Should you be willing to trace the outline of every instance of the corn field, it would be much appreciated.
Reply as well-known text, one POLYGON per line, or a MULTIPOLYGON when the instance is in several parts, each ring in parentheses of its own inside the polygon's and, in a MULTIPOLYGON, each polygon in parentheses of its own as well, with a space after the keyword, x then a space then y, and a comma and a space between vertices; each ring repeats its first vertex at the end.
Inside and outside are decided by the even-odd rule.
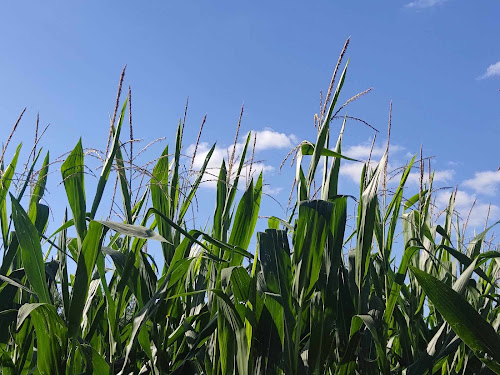
POLYGON ((263 174, 250 181, 242 193, 237 191, 251 152, 251 134, 238 158, 224 161, 218 171, 213 213, 206 230, 189 227, 188 217, 215 146, 209 152, 201 169, 187 181, 181 180, 183 123, 178 124, 173 149, 165 149, 150 172, 144 174, 146 187, 137 200, 132 197, 129 166, 120 137, 127 120, 127 98, 111 123, 111 139, 94 192, 85 186, 85 153, 80 141, 60 166, 60 180, 64 185, 67 215, 56 219, 60 226, 49 231, 49 208, 43 199, 51 163, 48 152, 41 162, 42 149, 30 162, 16 188, 11 183, 17 174, 20 145, 11 160, 1 162, 0 216, 3 257, 0 268, 0 349, 2 374, 210 374, 500 374, 499 299, 497 277, 500 271, 500 251, 485 240, 489 228, 467 241, 451 197, 441 225, 434 220, 432 175, 416 194, 405 198, 405 184, 411 169, 423 163, 414 157, 403 169, 393 195, 386 193, 388 148, 376 167, 367 162, 360 177, 359 198, 339 192, 340 164, 349 157, 342 154, 342 131, 331 121, 343 107, 338 102, 347 72, 347 63, 327 96, 323 112, 317 118, 317 142, 301 142, 295 150, 296 175, 289 217, 269 217, 266 231, 255 233, 263 189, 263 174), (108 210, 114 177, 124 221, 99 220, 98 209, 108 210), (154 241, 164 259, 152 258, 146 247, 154 241), (349 220, 348 207, 356 207, 356 217, 349 220), (329 140, 339 134, 332 148, 329 140))

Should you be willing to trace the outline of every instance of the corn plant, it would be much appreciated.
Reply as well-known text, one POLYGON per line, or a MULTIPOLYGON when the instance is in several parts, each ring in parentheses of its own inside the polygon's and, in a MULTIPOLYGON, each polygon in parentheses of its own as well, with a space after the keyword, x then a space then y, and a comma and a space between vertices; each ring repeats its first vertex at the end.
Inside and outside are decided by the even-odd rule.
POLYGON ((262 194, 262 173, 238 193, 250 143, 250 133, 239 158, 223 162, 218 172, 214 211, 209 229, 188 228, 188 215, 214 150, 213 146, 199 171, 187 181, 181 181, 183 121, 178 124, 172 155, 166 147, 151 170, 143 173, 148 182, 140 198, 134 201, 131 191, 132 182, 120 137, 127 112, 127 98, 116 121, 111 120, 111 140, 94 193, 85 186, 85 153, 80 140, 60 167, 68 208, 59 227, 49 232, 49 207, 42 203, 51 164, 48 152, 39 167, 40 150, 30 163, 16 189, 12 186, 21 146, 7 166, 1 165, 0 218, 4 254, 0 268, 0 347, 2 374, 481 374, 500 373, 500 322, 497 276, 500 271, 499 250, 484 243, 489 227, 465 245, 459 222, 452 193, 442 226, 433 219, 432 179, 416 194, 405 200, 405 184, 415 162, 415 157, 403 168, 397 188, 389 198, 386 189, 388 148, 376 167, 366 162, 361 176, 359 198, 339 193, 341 159, 354 160, 342 154, 342 141, 347 115, 334 148, 329 147, 330 132, 344 105, 337 105, 347 72, 347 63, 334 90, 336 72, 318 121, 316 143, 304 141, 296 149, 295 199, 288 218, 269 217, 267 230, 255 234, 262 194), (110 193, 109 179, 115 174, 124 220, 100 220, 97 214, 110 193), (163 259, 154 259, 147 250, 149 241, 159 242, 163 259), (357 207, 352 232, 347 212, 349 206, 357 207), (402 247, 394 238, 403 238, 402 247))

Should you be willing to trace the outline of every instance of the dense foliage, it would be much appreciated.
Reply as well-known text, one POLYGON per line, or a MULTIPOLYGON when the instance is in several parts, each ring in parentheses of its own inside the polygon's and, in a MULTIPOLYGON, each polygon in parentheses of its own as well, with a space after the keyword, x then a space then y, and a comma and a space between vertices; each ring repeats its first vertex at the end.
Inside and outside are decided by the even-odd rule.
POLYGON ((454 210, 452 193, 443 226, 432 220, 432 180, 414 196, 403 200, 404 185, 415 160, 406 165, 393 195, 386 194, 385 185, 387 151, 376 168, 367 163, 361 174, 361 192, 357 200, 338 191, 339 170, 342 159, 342 130, 334 148, 329 148, 330 127, 347 69, 346 65, 320 116, 316 143, 302 142, 297 149, 296 199, 289 219, 269 217, 267 229, 254 235, 262 194, 262 175, 249 183, 241 196, 237 191, 249 152, 250 134, 239 158, 221 164, 209 230, 189 229, 186 218, 214 148, 209 152, 202 168, 188 185, 180 180, 183 124, 179 125, 172 155, 167 147, 146 178, 149 182, 143 196, 134 203, 120 136, 127 110, 127 102, 112 129, 113 135, 92 202, 87 201, 84 152, 80 141, 62 164, 61 171, 70 212, 54 233, 48 233, 49 208, 42 201, 50 164, 48 153, 37 174, 38 157, 33 160, 17 190, 11 187, 18 161, 19 147, 10 163, 1 167, 0 215, 3 258, 0 270, 0 345, 2 374, 398 374, 479 374, 500 373, 499 299, 496 276, 500 270, 499 252, 485 247, 485 230, 465 245, 454 210), (110 199, 102 199, 112 173, 117 173, 124 222, 96 220, 96 212, 110 199), (159 241, 164 259, 152 259, 146 248, 150 241, 159 241), (358 205, 353 230, 348 227, 347 205, 358 205), (395 265, 393 243, 399 234, 400 264, 395 265), (36 175, 36 184, 28 184, 36 175), (50 253, 56 258, 47 262, 50 253))

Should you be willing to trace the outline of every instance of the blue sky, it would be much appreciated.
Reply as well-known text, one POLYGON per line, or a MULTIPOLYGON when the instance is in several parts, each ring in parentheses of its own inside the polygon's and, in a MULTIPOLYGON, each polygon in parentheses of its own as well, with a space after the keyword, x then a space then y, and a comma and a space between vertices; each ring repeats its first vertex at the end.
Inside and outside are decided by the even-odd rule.
MULTIPOLYGON (((119 75, 123 66, 127 64, 125 84, 132 86, 135 136, 144 140, 137 150, 158 137, 167 137, 148 151, 152 158, 157 157, 166 143, 173 146, 176 126, 189 96, 185 151, 194 142, 203 116, 207 113, 200 154, 207 145, 217 142, 219 159, 232 143, 241 105, 246 103, 240 135, 259 130, 257 157, 269 187, 262 214, 283 215, 274 199, 286 205, 293 171, 288 167, 279 175, 279 164, 290 148, 302 139, 314 140, 313 116, 319 109, 319 90, 326 90, 339 53, 346 38, 352 36, 347 56, 351 59, 342 101, 372 86, 373 92, 348 106, 347 114, 362 118, 380 130, 373 158, 380 156, 385 139, 389 102, 393 100, 393 117, 391 167, 403 165, 424 144, 424 155, 433 157, 437 186, 459 186, 458 209, 466 213, 473 201, 478 199, 470 220, 474 227, 482 228, 488 204, 492 203, 490 219, 500 219, 500 182, 498 141, 500 134, 500 52, 498 20, 500 5, 497 1, 420 0, 411 1, 393 1, 379 2, 290 1, 278 2, 185 1, 181 2, 106 2, 100 1, 2 2, 0 10, 0 120, 4 140, 23 107, 28 108, 13 142, 32 139, 36 113, 40 112, 41 125, 52 124, 41 143, 55 157, 71 149, 81 134, 85 147, 104 149, 119 75)), ((345 135, 345 154, 365 159, 374 132, 360 123, 348 122, 345 135)), ((358 167, 347 164, 342 169, 342 190, 351 192, 356 186, 358 167)), ((61 210, 56 196, 63 193, 58 172, 54 172, 48 198, 55 210, 61 210)), ((438 205, 446 201, 450 190, 444 190, 436 196, 438 205)), ((213 199, 201 203, 202 210, 212 210, 213 199)), ((334 137, 341 123, 335 122, 331 133, 334 137)), ((201 194, 211 194, 209 182, 201 194)))

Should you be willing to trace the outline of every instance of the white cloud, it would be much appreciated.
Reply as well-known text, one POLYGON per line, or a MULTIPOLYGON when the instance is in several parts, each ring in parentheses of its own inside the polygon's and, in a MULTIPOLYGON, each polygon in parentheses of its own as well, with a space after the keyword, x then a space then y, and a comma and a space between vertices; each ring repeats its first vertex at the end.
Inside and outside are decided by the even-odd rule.
POLYGON ((473 178, 468 180, 464 181, 462 185, 469 188, 473 189, 477 193, 489 195, 495 195, 498 189, 498 185, 500 185, 500 170, 495 171, 486 171, 476 172, 473 178))
MULTIPOLYGON (((476 198, 476 196, 468 193, 462 190, 458 190, 455 199, 455 206, 458 207, 470 209, 470 207, 476 198)), ((440 208, 444 208, 449 204, 449 200, 452 193, 452 190, 442 191, 437 194, 435 204, 440 208)))
MULTIPOLYGON (((361 180, 361 176, 364 165, 364 163, 356 162, 342 162, 339 173, 341 175, 349 177, 354 183, 359 184, 361 180)), ((371 160, 369 166, 372 171, 379 165, 379 161, 371 160)), ((392 166, 391 164, 388 164, 388 170, 391 170, 392 166)), ((390 181, 387 182, 390 183, 390 181)))
MULTIPOLYGON (((481 204, 476 203, 476 204, 472 210, 470 215, 468 224, 472 227, 478 227, 482 230, 481 226, 483 226, 487 217, 489 204, 483 203, 479 203, 481 204)), ((495 221, 500 218, 500 207, 492 204, 490 207, 489 218, 489 223, 493 223, 495 221)))
POLYGON ((278 187, 274 188, 269 186, 270 185, 264 185, 263 188, 263 193, 266 194, 274 196, 278 195, 283 189, 282 187, 278 187))
MULTIPOLYGON (((196 150, 196 154, 195 158, 193 162, 193 169, 198 170, 201 168, 211 147, 207 142, 200 142, 196 150)), ((222 148, 216 147, 212 155, 207 168, 216 168, 220 167, 226 152, 222 148)), ((186 155, 193 155, 195 150, 195 145, 191 143, 186 150, 186 155)))
MULTIPOLYGON (((350 146, 342 150, 342 154, 348 157, 360 160, 368 160, 371 151, 370 167, 374 168, 377 166, 380 159, 384 154, 386 147, 385 145, 375 145, 372 150, 370 139, 369 141, 359 144, 350 146)), ((341 175, 349 177, 354 183, 359 184, 361 179, 361 175, 364 163, 356 162, 350 162, 342 161, 339 173, 341 175)), ((406 149, 402 146, 390 144, 390 155, 389 159, 391 160, 393 155, 406 149)), ((388 171, 392 170, 396 167, 389 162, 388 171)))
POLYGON ((407 9, 408 8, 412 8, 419 9, 429 8, 440 5, 444 4, 447 0, 416 0, 406 4, 407 9))
MULTIPOLYGON (((226 160, 226 168, 233 149, 233 145, 226 148, 216 146, 208 164, 204 177, 200 186, 204 187, 215 188, 217 185, 217 180, 220 172, 220 168, 224 159, 226 160)), ((292 135, 286 136, 285 134, 277 133, 267 129, 259 133, 265 134, 263 138, 264 142, 261 146, 257 147, 259 143, 259 134, 257 138, 256 152, 274 147, 275 148, 283 148, 285 143, 285 137, 290 143, 294 136, 292 135), (275 135, 280 142, 272 146, 268 140, 273 134, 275 135)), ((200 142, 196 150, 196 154, 193 163, 193 170, 200 170, 211 148, 207 142, 200 142)), ((252 176, 257 176, 262 172, 272 172, 275 168, 272 166, 259 161, 252 163, 251 170, 252 176)), ((243 166, 240 178, 240 187, 244 187, 246 181, 250 171, 250 164, 243 166)), ((240 157, 244 147, 244 143, 238 142, 235 148, 235 163, 239 163, 240 157)), ((194 155, 196 145, 192 144, 187 147, 186 152, 187 155, 194 155)), ((231 172, 233 179, 237 167, 235 166, 231 172)), ((247 159, 249 159, 250 151, 247 151, 247 159)), ((275 191, 276 195, 279 192, 275 191)))
MULTIPOLYGON (((465 221, 470 210, 468 226, 473 227, 480 228, 484 225, 488 212, 488 207, 490 206, 489 221, 490 223, 500 218, 500 207, 486 203, 480 201, 475 194, 470 194, 462 190, 458 190, 455 200, 455 210, 461 215, 462 223, 465 221), (471 212, 470 209, 476 199, 476 203, 471 212)), ((442 191, 437 194, 435 203, 439 210, 443 210, 449 204, 449 200, 452 193, 451 191, 442 191)))
MULTIPOLYGON (((339 173, 341 175, 349 177, 354 183, 359 184, 361 179, 361 175, 364 163, 349 162, 342 162, 339 173)), ((394 186, 398 186, 399 184, 402 171, 391 176, 390 172, 401 166, 398 164, 397 166, 389 162, 387 168, 388 172, 387 185, 389 187, 394 186)), ((378 166, 379 160, 370 160, 370 168, 372 171, 378 166)), ((411 178, 411 173, 408 178, 410 184, 412 183, 411 178)))
MULTIPOLYGON (((360 160, 368 160, 371 151, 371 167, 374 168, 378 164, 378 160, 382 157, 385 151, 385 145, 376 145, 371 149, 371 141, 360 144, 351 146, 341 152, 345 155, 360 160)), ((408 152, 403 153, 406 149, 404 146, 390 144, 390 151, 388 169, 389 173, 398 169, 399 171, 396 175, 392 174, 388 181, 388 185, 398 185, 403 170, 399 168, 407 163, 399 161, 402 157, 409 159, 415 155, 408 152)), ((340 174, 349 177, 354 183, 359 183, 363 166, 363 163, 347 163, 343 162, 341 165, 340 174)), ((434 171, 434 183, 445 183, 450 182, 454 178, 455 171, 452 169, 434 171)), ((418 186, 420 179, 420 172, 411 172, 408 177, 407 181, 407 185, 418 186)), ((424 173, 424 183, 428 183, 428 173, 424 173)))
POLYGON ((293 134, 288 134, 277 132, 270 128, 265 129, 260 131, 251 131, 252 137, 250 142, 250 146, 253 145, 253 137, 256 133, 257 135, 255 151, 260 151, 274 149, 281 149, 285 148, 290 149, 298 144, 298 138, 293 134))
MULTIPOLYGON (((352 158, 359 159, 368 159, 369 155, 370 155, 371 145, 367 144, 361 144, 357 145, 351 146, 341 153, 352 158)), ((371 152, 372 157, 381 157, 385 151, 385 147, 379 146, 375 146, 371 152)))
MULTIPOLYGON (((265 173, 274 171, 275 169, 273 166, 262 163, 258 162, 260 163, 254 163, 253 162, 251 172, 252 174, 253 175, 249 177, 254 177, 256 178, 261 172, 265 173)), ((242 168, 242 176, 247 176, 250 171, 250 165, 247 165, 242 168)))
MULTIPOLYGON (((346 149, 342 151, 342 154, 355 159, 366 160, 370 157, 370 150, 372 158, 380 158, 384 154, 386 147, 385 145, 375 145, 371 150, 371 141, 360 144, 351 146, 346 149)), ((390 144, 390 154, 396 153, 405 149, 404 147, 397 145, 390 144)))
POLYGON ((493 77, 498 76, 500 76, 500 61, 497 62, 491 65, 487 68, 485 73, 481 76, 477 78, 479 79, 484 79, 493 77))
POLYGON ((350 162, 352 163, 341 163, 340 172, 339 170, 340 175, 346 176, 350 178, 354 183, 360 183, 362 170, 364 164, 362 163, 356 163, 350 162))
MULTIPOLYGON (((433 183, 444 183, 449 182, 454 178, 455 171, 449 169, 447 170, 438 170, 434 171, 434 176, 433 183)), ((408 176, 407 183, 414 185, 419 185, 420 181, 420 172, 411 172, 408 176)), ((424 173, 424 177, 423 182, 428 184, 429 178, 428 173, 424 173)))
MULTIPOLYGON (((217 180, 222 162, 227 154, 227 149, 216 147, 213 152, 209 162, 205 173, 200 186, 204 187, 208 187, 215 188, 217 184, 217 180)), ((201 169, 211 147, 208 143, 204 142, 200 142, 196 150, 196 155, 194 160, 192 164, 192 168, 197 171, 201 169)), ((195 150, 195 145, 191 143, 186 150, 186 155, 193 155, 195 150)))

